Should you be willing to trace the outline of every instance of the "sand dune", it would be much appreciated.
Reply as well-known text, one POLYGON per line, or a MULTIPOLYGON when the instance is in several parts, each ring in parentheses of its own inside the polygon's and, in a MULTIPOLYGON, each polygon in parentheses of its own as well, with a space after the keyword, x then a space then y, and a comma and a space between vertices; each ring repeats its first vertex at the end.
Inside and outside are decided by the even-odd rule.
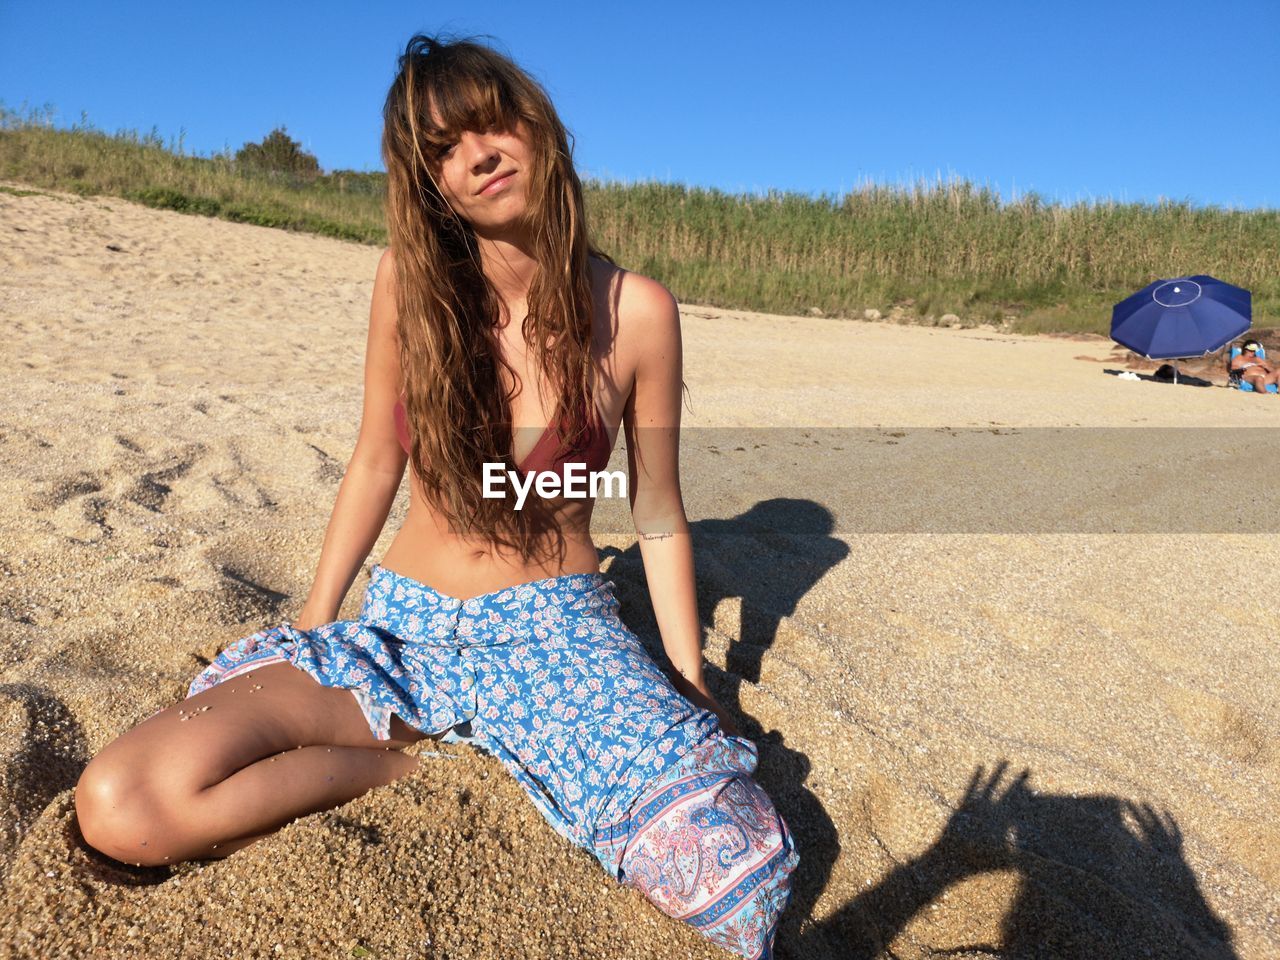
MULTIPOLYGON (((795 831, 803 859, 777 953, 784 958, 1069 957, 1269 958, 1280 954, 1280 727, 1273 598, 1280 594, 1276 537, 1246 534, 1280 517, 1266 439, 1280 413, 1280 399, 1119 379, 1125 361, 1107 342, 740 313, 686 305, 686 478, 713 685, 762 748, 760 778, 795 831), (1009 479, 1071 443, 1073 472, 1009 479), (1180 469, 1156 430, 1186 429, 1180 469), (1147 465, 1158 472, 1121 483, 1116 475, 1147 465), (1223 509, 1196 509, 1229 489, 1223 509), (904 463, 892 486, 875 480, 904 463)), ((461 747, 417 744, 419 771, 342 807, 304 818, 228 859, 163 870, 123 867, 86 848, 76 831, 71 791, 89 756, 181 693, 223 644, 295 614, 309 586, 329 511, 358 427, 364 335, 378 249, 95 199, 0 194, 0 309, 4 364, 0 447, 0 806, 8 811, 0 839, 0 957, 724 957, 604 875, 589 856, 556 837, 497 763, 461 747)), ((630 623, 658 650, 638 553, 622 518, 603 511, 599 544, 630 623)), ((370 563, 381 555, 406 508, 404 489, 370 563)), ((360 576, 342 612, 353 617, 367 579, 360 576)))

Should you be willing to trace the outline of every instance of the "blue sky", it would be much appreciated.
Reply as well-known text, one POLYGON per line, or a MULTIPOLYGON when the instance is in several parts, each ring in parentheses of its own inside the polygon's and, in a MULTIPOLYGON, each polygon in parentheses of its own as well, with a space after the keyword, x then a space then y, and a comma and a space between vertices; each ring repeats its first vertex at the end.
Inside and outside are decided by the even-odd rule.
POLYGON ((990 185, 1007 197, 1033 190, 1052 199, 1182 200, 1227 206, 1280 206, 1280 0, 1044 3, 1040 2, 754 3, 385 3, 82 3, 0 0, 0 98, 9 110, 52 104, 59 127, 78 121, 83 110, 98 129, 156 130, 167 141, 184 131, 187 150, 205 154, 258 139, 281 124, 329 169, 379 169, 380 110, 399 53, 413 31, 487 35, 544 83, 577 141, 577 163, 584 174, 623 180, 660 179, 741 191, 781 189, 838 194, 868 179, 888 183, 952 174, 990 185))

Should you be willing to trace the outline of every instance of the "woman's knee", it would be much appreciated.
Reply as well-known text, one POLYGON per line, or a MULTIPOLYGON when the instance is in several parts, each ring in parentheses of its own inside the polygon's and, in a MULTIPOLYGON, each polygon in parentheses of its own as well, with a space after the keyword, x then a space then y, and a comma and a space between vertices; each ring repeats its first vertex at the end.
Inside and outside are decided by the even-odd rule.
POLYGON ((141 770, 116 758, 99 754, 84 770, 76 787, 74 798, 77 823, 86 843, 98 851, 123 862, 150 865, 172 862, 173 814, 178 807, 166 800, 141 770))
POLYGON ((762 788, 746 774, 728 774, 713 783, 701 785, 670 803, 660 814, 638 828, 628 841, 622 860, 624 882, 641 890, 662 912, 689 923, 714 942, 746 958, 770 957, 779 918, 790 898, 791 878, 799 859, 791 833, 762 788))

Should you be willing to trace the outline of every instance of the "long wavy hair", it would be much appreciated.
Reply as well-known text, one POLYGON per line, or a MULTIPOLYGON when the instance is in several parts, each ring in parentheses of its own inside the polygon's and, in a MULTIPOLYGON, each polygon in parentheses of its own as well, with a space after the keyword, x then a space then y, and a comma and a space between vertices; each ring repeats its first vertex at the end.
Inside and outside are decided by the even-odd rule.
POLYGON ((526 560, 534 553, 534 542, 548 527, 537 508, 514 511, 512 499, 484 499, 481 464, 497 461, 514 468, 511 400, 500 380, 500 367, 516 374, 500 353, 497 327, 502 307, 495 290, 481 268, 477 239, 470 225, 455 213, 437 185, 441 153, 463 130, 513 130, 522 122, 531 145, 523 226, 531 240, 537 267, 527 297, 528 312, 521 329, 536 365, 559 400, 552 420, 562 445, 583 434, 595 402, 592 372, 592 296, 588 257, 601 255, 589 242, 580 180, 574 170, 568 135, 542 87, 505 56, 473 41, 443 41, 417 33, 408 42, 385 101, 382 153, 388 176, 385 212, 396 271, 399 346, 405 410, 412 440, 410 461, 425 494, 459 532, 517 548, 526 560))

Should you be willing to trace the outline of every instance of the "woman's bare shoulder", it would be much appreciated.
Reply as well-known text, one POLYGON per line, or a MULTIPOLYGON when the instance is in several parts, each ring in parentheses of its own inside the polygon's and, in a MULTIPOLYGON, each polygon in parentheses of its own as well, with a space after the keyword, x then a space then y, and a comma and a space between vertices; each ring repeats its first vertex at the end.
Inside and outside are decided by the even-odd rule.
POLYGON ((377 282, 393 285, 395 280, 396 273, 395 264, 395 258, 392 249, 388 247, 383 252, 378 263, 375 276, 377 282))
POLYGON ((628 336, 644 336, 657 330, 678 323, 678 307, 675 298, 663 284, 656 280, 599 259, 592 259, 593 283, 603 294, 619 332, 628 336))
POLYGON ((395 261, 391 250, 387 249, 382 255, 378 263, 374 280, 370 320, 372 331, 376 336, 394 339, 397 322, 398 310, 396 300, 396 280, 395 261))

